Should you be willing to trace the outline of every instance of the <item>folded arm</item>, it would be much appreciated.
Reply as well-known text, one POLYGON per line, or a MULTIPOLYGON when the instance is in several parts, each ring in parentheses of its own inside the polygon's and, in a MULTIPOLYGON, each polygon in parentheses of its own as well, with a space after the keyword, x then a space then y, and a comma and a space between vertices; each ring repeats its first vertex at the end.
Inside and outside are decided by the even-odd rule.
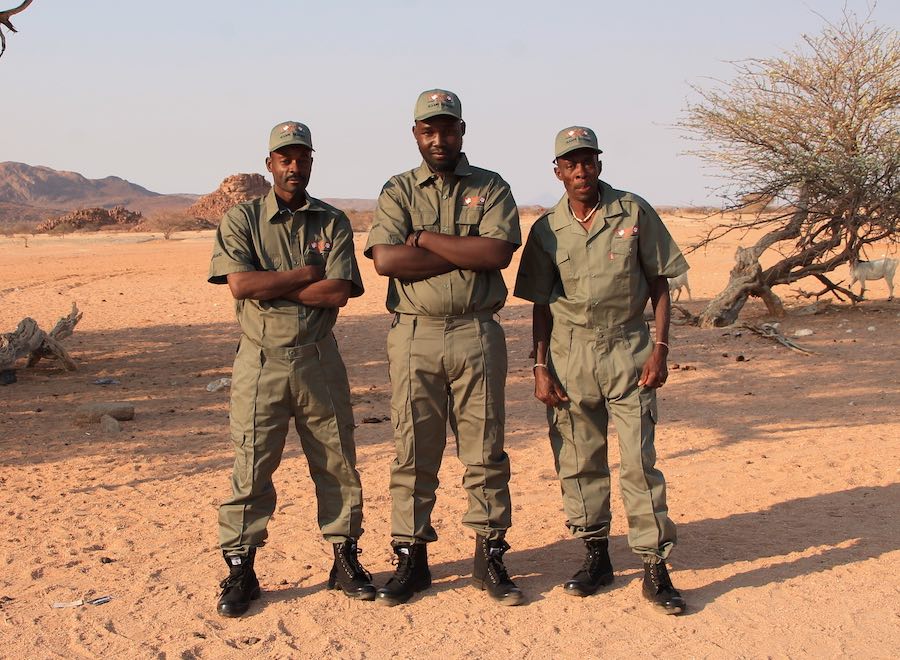
MULTIPOLYGON (((454 236, 432 232, 423 232, 418 234, 418 247, 438 256, 460 269, 479 271, 499 270, 508 266, 517 247, 515 244, 499 239, 476 236, 454 236)), ((415 233, 407 240, 407 244, 415 240, 415 233)))
POLYGON ((324 270, 322 266, 305 266, 286 271, 257 271, 235 272, 227 274, 227 283, 234 298, 239 299, 269 300, 284 297, 289 293, 324 279, 324 270))
POLYGON ((436 254, 424 249, 418 248, 408 245, 391 245, 383 244, 372 246, 372 256, 375 268, 379 275, 392 277, 405 281, 417 281, 456 270, 457 266, 436 254))
POLYGON ((311 307, 328 308, 336 308, 345 306, 350 298, 352 284, 350 280, 328 279, 315 282, 281 296, 282 298, 311 307))

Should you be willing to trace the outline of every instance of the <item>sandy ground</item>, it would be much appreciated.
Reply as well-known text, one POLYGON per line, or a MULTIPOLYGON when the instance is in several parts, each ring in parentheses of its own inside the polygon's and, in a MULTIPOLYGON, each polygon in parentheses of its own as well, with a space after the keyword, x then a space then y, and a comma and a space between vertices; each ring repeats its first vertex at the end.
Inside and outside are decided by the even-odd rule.
MULTIPOLYGON (((530 307, 513 298, 501 314, 509 343, 508 433, 514 512, 507 563, 529 600, 522 608, 501 608, 469 585, 474 535, 459 523, 466 504, 453 439, 448 444, 434 521, 442 539, 430 547, 435 587, 403 607, 354 602, 324 588, 332 555, 316 529, 314 498, 303 455, 295 438, 276 477, 280 496, 269 543, 257 557, 264 594, 245 618, 228 621, 214 612, 219 581, 226 571, 216 541, 216 506, 228 493, 231 455, 227 431, 227 391, 208 393, 206 383, 229 374, 238 333, 227 288, 204 284, 212 234, 182 234, 169 241, 150 235, 66 236, 0 240, 0 331, 9 332, 24 315, 48 329, 77 302, 85 317, 67 343, 79 369, 67 374, 48 362, 18 372, 19 383, 0 388, 0 513, 6 521, 0 552, 0 656, 41 658, 420 657, 894 657, 900 645, 898 582, 900 495, 898 352, 900 345, 900 302, 887 302, 884 281, 870 283, 870 300, 814 316, 790 315, 781 322, 785 335, 806 327, 815 333, 799 341, 816 352, 807 357, 744 331, 673 327, 670 381, 660 394, 659 463, 668 480, 670 511, 679 528, 679 544, 671 558, 674 581, 688 599, 689 612, 677 618, 657 614, 640 598, 640 562, 628 550, 620 494, 613 497, 615 584, 591 598, 571 598, 559 587, 579 566, 583 548, 567 537, 541 406, 533 397, 529 355, 530 307), (73 423, 76 404, 101 401, 132 401, 137 415, 117 435, 73 423), (107 604, 54 610, 53 603, 110 595, 107 604), (116 385, 94 385, 103 376, 121 381, 116 385)), ((350 371, 357 420, 390 413, 384 339, 390 320, 383 307, 385 282, 361 259, 368 294, 345 307, 335 331, 350 371)), ((380 586, 390 576, 388 466, 392 456, 390 424, 360 424, 356 435, 366 504, 363 560, 380 586)), ((727 281, 736 239, 690 257, 694 313, 727 281)), ((668 224, 682 246, 700 233, 701 222, 673 219, 668 224)), ((761 306, 751 303, 741 320, 765 321, 761 306)), ((613 439, 610 460, 617 467, 618 453, 613 439)))

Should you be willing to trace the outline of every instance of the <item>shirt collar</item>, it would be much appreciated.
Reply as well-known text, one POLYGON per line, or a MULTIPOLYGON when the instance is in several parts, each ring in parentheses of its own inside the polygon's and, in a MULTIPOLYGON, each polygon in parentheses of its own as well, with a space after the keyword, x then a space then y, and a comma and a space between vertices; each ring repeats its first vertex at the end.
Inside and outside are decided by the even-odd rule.
MULTIPOLYGON (((596 229, 603 228, 596 225, 600 224, 604 227, 606 223, 596 223, 597 218, 609 218, 624 214, 624 209, 616 192, 609 184, 600 179, 599 186, 600 205, 595 213, 595 221, 592 225, 589 233, 594 234, 596 229)), ((554 208, 551 220, 551 225, 554 230, 561 230, 570 227, 574 229, 581 226, 570 211, 568 195, 565 192, 554 208)))
MULTIPOLYGON (((287 207, 282 205, 276 195, 273 186, 264 199, 265 209, 264 215, 268 221, 272 222, 283 213, 293 214, 287 207)), ((299 212, 320 211, 325 210, 320 201, 307 194, 307 200, 305 204, 296 211, 299 212)))
MULTIPOLYGON (((424 160, 414 172, 417 185, 422 186, 433 179, 437 176, 430 168, 424 160)), ((459 159, 455 168, 453 174, 459 177, 468 176, 472 174, 472 169, 465 154, 461 151, 459 159)))

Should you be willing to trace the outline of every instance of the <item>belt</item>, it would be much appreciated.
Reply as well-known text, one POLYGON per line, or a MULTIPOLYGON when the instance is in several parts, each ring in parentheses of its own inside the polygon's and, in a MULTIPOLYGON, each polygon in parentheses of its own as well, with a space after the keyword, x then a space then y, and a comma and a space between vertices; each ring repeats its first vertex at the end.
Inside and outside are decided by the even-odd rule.
POLYGON ((637 331, 647 328, 647 323, 641 317, 623 324, 601 328, 594 328, 561 324, 553 329, 570 335, 574 338, 583 340, 596 341, 624 338, 628 333, 637 331))
POLYGON ((259 350, 261 354, 270 359, 291 360, 315 356, 320 354, 320 346, 325 342, 332 342, 334 336, 330 335, 317 342, 298 346, 286 347, 264 347, 260 346, 244 335, 242 339, 253 345, 259 350))
POLYGON ((454 322, 470 320, 487 321, 493 319, 495 313, 491 311, 479 311, 459 315, 443 316, 432 316, 409 314, 395 312, 394 325, 400 324, 407 325, 416 325, 445 326, 454 322))

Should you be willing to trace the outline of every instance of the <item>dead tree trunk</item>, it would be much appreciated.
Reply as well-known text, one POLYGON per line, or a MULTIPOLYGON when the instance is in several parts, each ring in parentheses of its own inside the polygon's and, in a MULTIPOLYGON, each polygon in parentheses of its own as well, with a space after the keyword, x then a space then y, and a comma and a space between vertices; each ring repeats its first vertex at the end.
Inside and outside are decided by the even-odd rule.
POLYGON ((11 370, 20 357, 28 356, 26 367, 32 367, 42 358, 58 359, 67 371, 75 370, 76 366, 60 342, 72 334, 75 326, 83 316, 74 303, 68 316, 60 318, 49 334, 41 330, 33 319, 27 317, 21 321, 14 332, 0 335, 0 371, 11 370))
POLYGON ((736 321, 743 306, 751 295, 761 298, 765 303, 770 314, 777 317, 785 316, 782 301, 772 290, 759 262, 759 258, 766 249, 777 242, 798 237, 807 215, 806 210, 798 210, 784 228, 770 232, 759 239, 756 244, 749 248, 738 247, 735 256, 736 263, 730 274, 729 282, 725 289, 715 297, 699 315, 700 327, 719 327, 732 324, 736 321))

